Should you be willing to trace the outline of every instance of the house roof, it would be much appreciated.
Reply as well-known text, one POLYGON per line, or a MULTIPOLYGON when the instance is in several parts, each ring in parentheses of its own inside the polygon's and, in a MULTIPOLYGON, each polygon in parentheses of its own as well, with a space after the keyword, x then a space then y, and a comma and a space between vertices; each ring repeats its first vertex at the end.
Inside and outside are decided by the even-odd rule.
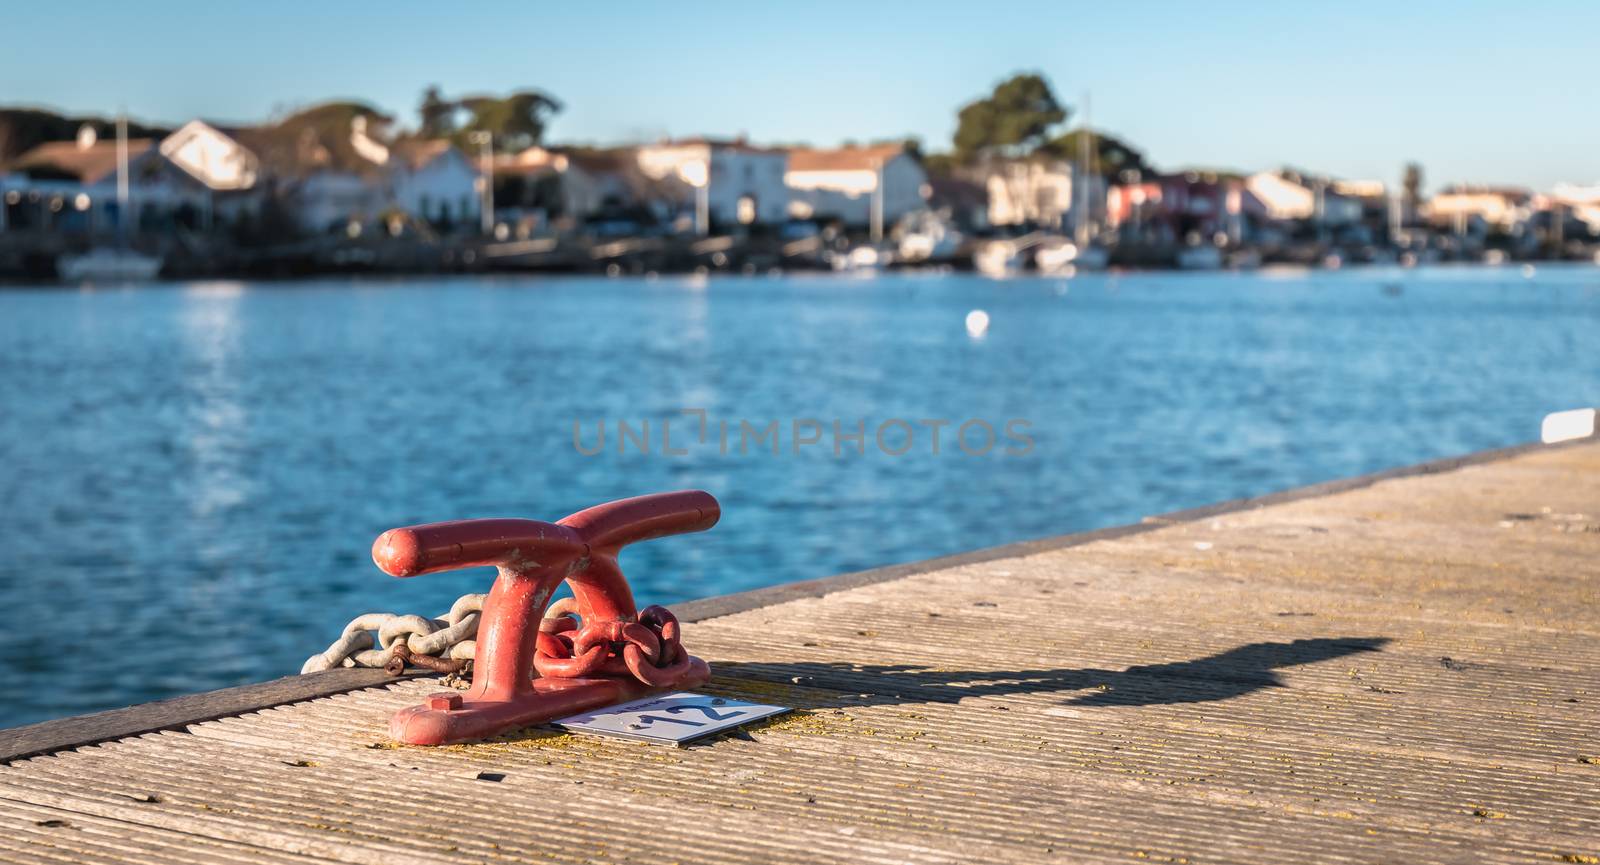
MULTIPOLYGON (((239 126, 207 123, 213 128, 256 156, 259 164, 279 173, 301 167, 300 150, 291 138, 286 139, 274 126, 239 126)), ((310 158, 315 159, 316 153, 306 153, 310 158)))
POLYGON ((553 170, 554 155, 536 146, 515 154, 506 154, 496 155, 493 159, 493 164, 496 175, 537 175, 553 170))
POLYGON ((1334 191, 1339 194, 1355 198, 1374 199, 1384 198, 1388 190, 1382 181, 1367 179, 1358 179, 1356 180, 1336 180, 1333 184, 1334 191))
POLYGON ((789 151, 789 172, 818 171, 869 171, 905 152, 904 145, 896 143, 828 149, 796 148, 789 151))
POLYGON ((413 170, 418 170, 426 167, 455 149, 454 144, 447 139, 422 139, 412 138, 399 140, 392 145, 391 150, 406 166, 413 170))
POLYGON ((1533 194, 1525 188, 1488 186, 1454 185, 1440 191, 1436 196, 1496 196, 1514 202, 1523 202, 1529 200, 1533 194))
POLYGON ((705 146, 715 149, 721 149, 752 153, 780 155, 786 153, 782 149, 753 145, 744 137, 730 138, 719 138, 704 136, 696 136, 679 139, 663 139, 650 146, 661 147, 705 146))
MULTIPOLYGON (((48 142, 37 146, 22 154, 10 163, 9 170, 35 175, 52 175, 70 177, 86 184, 92 184, 116 172, 118 159, 116 140, 100 140, 87 147, 82 147, 75 141, 48 142)), ((137 158, 153 148, 155 142, 151 139, 130 139, 127 143, 129 161, 137 158)))
POLYGON ((497 172, 535 174, 555 169, 558 159, 564 158, 566 162, 586 172, 594 174, 627 172, 636 168, 636 154, 634 148, 558 147, 533 146, 514 155, 497 159, 495 164, 497 172))
POLYGON ((1321 183, 1325 200, 1358 200, 1363 197, 1338 188, 1341 182, 1328 177, 1308 174, 1286 168, 1281 170, 1257 172, 1245 179, 1246 187, 1258 196, 1271 194, 1267 191, 1275 186, 1279 188, 1294 187, 1304 191, 1302 195, 1315 190, 1321 183))
POLYGON ((363 156, 352 142, 355 117, 367 118, 369 126, 382 126, 389 119, 362 105, 354 103, 326 103, 296 113, 272 125, 250 126, 210 125, 255 154, 263 168, 281 176, 303 176, 326 170, 372 175, 384 170, 384 166, 363 156))

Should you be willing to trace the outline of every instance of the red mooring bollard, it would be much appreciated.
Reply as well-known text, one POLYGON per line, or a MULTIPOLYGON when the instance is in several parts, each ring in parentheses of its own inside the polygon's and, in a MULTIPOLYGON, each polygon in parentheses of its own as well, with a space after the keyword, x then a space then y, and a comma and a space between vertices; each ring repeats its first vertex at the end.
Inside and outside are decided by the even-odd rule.
POLYGON ((583 510, 554 523, 517 519, 465 520, 394 529, 383 533, 373 545, 373 560, 384 571, 398 578, 492 564, 499 575, 484 605, 477 637, 472 686, 466 693, 447 692, 396 713, 390 723, 391 737, 404 743, 430 745, 468 741, 662 691, 697 686, 710 678, 707 663, 682 649, 677 619, 663 607, 653 606, 636 613, 632 593, 615 559, 623 546, 643 540, 710 529, 720 518, 720 505, 703 491, 679 491, 619 500, 583 510), (552 594, 563 580, 571 584, 575 597, 546 609, 552 594))

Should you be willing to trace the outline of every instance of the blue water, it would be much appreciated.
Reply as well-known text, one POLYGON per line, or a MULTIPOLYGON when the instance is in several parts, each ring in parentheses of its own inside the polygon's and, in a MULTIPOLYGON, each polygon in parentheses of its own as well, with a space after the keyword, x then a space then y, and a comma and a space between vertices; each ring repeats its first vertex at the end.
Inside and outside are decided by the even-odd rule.
MULTIPOLYGON (((0 597, 12 698, 0 704, 0 727, 289 674, 364 610, 442 613, 459 593, 488 588, 485 571, 393 580, 369 562, 371 539, 389 527, 479 515, 557 518, 593 503, 650 491, 703 487, 723 501, 724 521, 708 534, 648 542, 623 559, 641 602, 670 602, 1135 520, 1144 515, 1532 439, 1545 411, 1600 404, 1600 269, 1542 267, 1531 276, 1515 268, 1224 274, 1146 274, 997 282, 969 276, 600 279, 549 277, 267 284, 209 282, 111 290, 0 291, 0 597), (987 453, 968 454, 950 438, 965 421, 991 424, 998 440, 987 453), (649 453, 617 452, 616 425, 650 422, 649 453), (739 438, 741 420, 757 431, 778 420, 780 452, 739 438), (963 320, 980 307, 992 318, 987 335, 973 339, 963 320), (574 448, 573 422, 586 449, 607 426, 606 451, 587 457, 574 448), (935 455, 926 421, 949 421, 935 455), (865 423, 866 441, 834 440, 833 421, 848 435, 865 423), (706 443, 682 409, 705 410, 706 443), (659 425, 670 418, 674 450, 662 454, 659 425), (794 420, 804 435, 822 438, 793 452, 794 420)), ((966 444, 983 452, 984 426, 971 424, 966 444)))

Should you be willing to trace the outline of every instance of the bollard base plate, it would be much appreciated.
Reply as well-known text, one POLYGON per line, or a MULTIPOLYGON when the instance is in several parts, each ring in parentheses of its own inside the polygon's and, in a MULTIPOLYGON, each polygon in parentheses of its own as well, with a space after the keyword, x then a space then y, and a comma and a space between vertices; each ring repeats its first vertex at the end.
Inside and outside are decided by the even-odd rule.
POLYGON ((558 678, 540 678, 532 680, 527 691, 505 699, 487 699, 475 689, 463 693, 459 708, 429 708, 434 699, 399 711, 390 719, 390 736, 397 742, 416 745, 455 744, 485 739, 523 727, 544 723, 628 701, 700 685, 709 679, 709 668, 703 660, 694 658, 686 676, 671 688, 652 687, 630 677, 558 678))

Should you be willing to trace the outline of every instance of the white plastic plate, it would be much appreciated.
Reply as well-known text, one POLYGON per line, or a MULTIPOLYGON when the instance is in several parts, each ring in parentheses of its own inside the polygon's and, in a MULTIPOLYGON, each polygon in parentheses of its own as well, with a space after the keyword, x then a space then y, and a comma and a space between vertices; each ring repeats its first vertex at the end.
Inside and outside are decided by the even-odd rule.
POLYGON ((1549 414, 1543 419, 1541 430, 1541 441, 1546 444, 1588 437, 1597 434, 1597 409, 1591 408, 1556 412, 1549 414))

